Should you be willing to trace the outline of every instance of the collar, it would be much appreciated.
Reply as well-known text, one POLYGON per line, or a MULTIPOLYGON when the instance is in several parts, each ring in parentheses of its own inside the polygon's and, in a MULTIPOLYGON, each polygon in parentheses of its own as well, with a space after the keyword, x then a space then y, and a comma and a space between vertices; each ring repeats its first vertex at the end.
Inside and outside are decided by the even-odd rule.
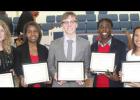
POLYGON ((108 41, 109 42, 107 42, 104 44, 103 44, 99 41, 98 40, 98 45, 101 45, 103 47, 108 44, 110 47, 112 39, 111 37, 108 41))
POLYGON ((73 42, 76 42, 76 35, 71 39, 66 35, 64 35, 64 41, 71 40, 73 40, 73 42))

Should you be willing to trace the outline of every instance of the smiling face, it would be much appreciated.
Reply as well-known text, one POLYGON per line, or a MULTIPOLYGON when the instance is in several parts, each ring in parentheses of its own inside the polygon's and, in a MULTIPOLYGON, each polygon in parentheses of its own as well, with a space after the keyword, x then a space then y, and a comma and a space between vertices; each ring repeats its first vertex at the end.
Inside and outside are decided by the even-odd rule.
POLYGON ((33 43, 37 43, 39 37, 39 33, 36 27, 31 25, 27 28, 27 33, 26 31, 27 37, 29 42, 33 43))
POLYGON ((62 21, 62 28, 64 32, 68 35, 72 35, 76 34, 77 22, 75 16, 69 15, 67 18, 62 21))
POLYGON ((134 39, 134 43, 138 49, 139 47, 140 49, 140 28, 135 30, 134 39))
POLYGON ((111 23, 105 20, 102 20, 99 24, 98 28, 98 32, 101 37, 101 38, 105 39, 109 37, 108 36, 112 33, 112 27, 111 23))

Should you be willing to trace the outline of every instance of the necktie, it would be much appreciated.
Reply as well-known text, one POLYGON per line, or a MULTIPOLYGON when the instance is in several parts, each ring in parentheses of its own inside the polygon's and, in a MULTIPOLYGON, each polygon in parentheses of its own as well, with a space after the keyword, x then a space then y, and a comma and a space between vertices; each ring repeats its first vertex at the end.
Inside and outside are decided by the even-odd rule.
POLYGON ((67 40, 68 44, 67 53, 67 59, 71 61, 72 59, 72 46, 73 40, 67 40))

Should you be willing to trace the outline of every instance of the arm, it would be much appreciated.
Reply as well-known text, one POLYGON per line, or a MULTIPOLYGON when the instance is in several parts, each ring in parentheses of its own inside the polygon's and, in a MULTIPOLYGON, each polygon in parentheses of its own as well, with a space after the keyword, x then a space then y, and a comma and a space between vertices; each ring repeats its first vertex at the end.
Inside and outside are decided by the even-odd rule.
MULTIPOLYGON (((85 86, 87 86, 87 85, 89 86, 88 83, 89 83, 88 81, 89 81, 88 77, 89 77, 89 69, 90 69, 90 58, 91 58, 91 49, 90 49, 90 43, 88 42, 88 44, 86 45, 86 47, 85 47, 85 52, 84 52, 84 67, 85 67, 85 72, 86 74, 85 75, 87 75, 87 78, 85 82, 85 86)), ((83 85, 84 83, 82 81, 76 81, 79 85, 83 85)), ((90 83, 91 83, 91 82, 90 83)), ((91 86, 91 85, 90 86, 91 86)))
POLYGON ((22 61, 21 60, 22 58, 19 48, 17 48, 15 49, 14 58, 14 69, 17 76, 23 75, 22 68, 22 61))
POLYGON ((121 44, 118 50, 118 53, 115 55, 119 56, 117 58, 117 65, 115 66, 117 66, 112 75, 111 73, 109 76, 110 79, 117 81, 121 80, 121 77, 119 75, 119 71, 121 70, 122 62, 125 61, 126 61, 126 46, 123 44, 121 44))
MULTIPOLYGON (((52 42, 49 48, 49 52, 48 61, 48 65, 49 73, 51 74, 52 78, 54 78, 57 82, 57 72, 56 74, 57 70, 56 72, 55 59, 56 61, 55 55, 55 51, 56 53, 55 48, 55 44, 52 42)), ((60 85, 62 85, 66 82, 64 81, 59 81, 57 83, 60 85)))
POLYGON ((84 66, 86 67, 86 71, 89 71, 90 67, 91 54, 90 43, 88 41, 88 44, 86 48, 85 49, 85 54, 84 55, 85 59, 84 57, 85 65, 84 66))
POLYGON ((23 87, 27 87, 28 85, 24 83, 24 80, 22 68, 22 59, 21 61, 22 57, 20 51, 20 49, 18 48, 16 48, 14 54, 14 68, 15 72, 18 77, 19 81, 19 84, 23 87))
POLYGON ((117 67, 115 71, 116 71, 119 76, 119 71, 120 71, 122 66, 122 62, 126 61, 126 47, 123 43, 123 45, 121 45, 119 50, 118 57, 119 55, 118 59, 119 57, 117 67))
POLYGON ((56 72, 55 65, 55 51, 54 44, 52 42, 49 48, 48 62, 48 67, 49 71, 52 76, 53 78, 56 72))
MULTIPOLYGON (((43 49, 43 58, 44 56, 43 63, 45 61, 46 62, 48 58, 48 52, 49 52, 47 48, 47 47, 44 46, 43 49)), ((50 81, 44 82, 49 85, 50 84, 52 83, 52 77, 51 77, 49 72, 48 71, 49 75, 50 81)))

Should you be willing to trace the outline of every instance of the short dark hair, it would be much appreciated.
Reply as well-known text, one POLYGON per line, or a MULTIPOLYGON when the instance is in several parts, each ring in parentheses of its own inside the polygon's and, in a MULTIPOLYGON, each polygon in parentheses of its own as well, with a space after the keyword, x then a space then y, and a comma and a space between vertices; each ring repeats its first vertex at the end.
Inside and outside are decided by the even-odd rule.
POLYGON ((103 18, 99 20, 97 24, 97 28, 99 28, 100 23, 104 21, 108 22, 108 24, 109 22, 112 28, 113 26, 113 24, 111 19, 105 18, 103 18))

